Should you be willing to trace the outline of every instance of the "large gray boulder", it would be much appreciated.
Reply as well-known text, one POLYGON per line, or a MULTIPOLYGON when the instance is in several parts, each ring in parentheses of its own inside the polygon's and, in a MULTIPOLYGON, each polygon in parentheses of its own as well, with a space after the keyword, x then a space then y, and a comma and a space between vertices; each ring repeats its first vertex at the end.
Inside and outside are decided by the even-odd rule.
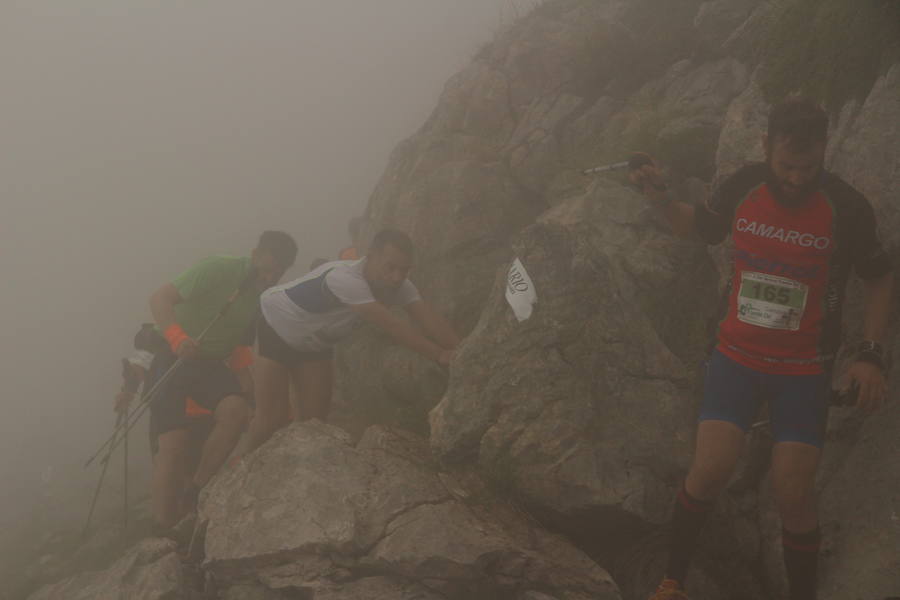
POLYGON ((663 341, 668 336, 688 359, 702 338, 703 322, 694 309, 703 298, 703 278, 713 270, 701 246, 677 241, 656 228, 641 197, 619 186, 597 186, 592 193, 558 206, 523 233, 513 248, 533 280, 538 299, 531 319, 519 323, 505 301, 505 268, 499 276, 489 303, 475 331, 466 340, 453 367, 448 392, 431 415, 432 447, 442 459, 475 459, 486 468, 511 479, 529 503, 567 516, 594 509, 657 523, 665 519, 674 483, 687 464, 691 431, 691 371, 663 341))
MULTIPOLYGON (((519 323, 505 300, 506 268, 502 269, 478 326, 466 340, 452 368, 448 392, 431 414, 432 450, 446 462, 472 462, 542 518, 577 540, 612 571, 628 597, 639 597, 657 583, 663 568, 666 538, 660 526, 668 521, 673 495, 688 465, 696 413, 697 379, 709 339, 708 320, 714 318, 717 295, 716 272, 703 245, 678 240, 662 230, 640 195, 614 184, 597 184, 587 195, 560 204, 523 232, 512 248, 532 279, 538 297, 531 318, 519 323)), ((758 538, 738 531, 754 521, 753 507, 740 499, 726 502, 711 532, 712 558, 697 560, 701 571, 692 576, 692 591, 702 598, 762 598, 748 567, 758 551, 758 538)))
POLYGON ((427 447, 420 439, 379 427, 369 428, 356 447, 342 430, 316 422, 290 425, 234 469, 219 476, 204 495, 200 517, 206 528, 204 569, 210 573, 227 598, 277 598, 279 594, 306 594, 315 600, 346 598, 443 598, 524 599, 528 592, 541 592, 559 600, 618 599, 620 594, 609 576, 589 558, 560 537, 552 535, 503 504, 487 501, 488 492, 472 495, 446 474, 440 476, 430 463, 427 447))

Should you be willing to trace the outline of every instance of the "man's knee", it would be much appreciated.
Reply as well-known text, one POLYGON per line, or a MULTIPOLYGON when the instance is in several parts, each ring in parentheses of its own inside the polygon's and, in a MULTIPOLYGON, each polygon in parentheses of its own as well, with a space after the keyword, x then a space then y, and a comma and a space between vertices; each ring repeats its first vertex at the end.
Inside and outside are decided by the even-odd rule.
POLYGON ((216 422, 244 426, 247 421, 249 413, 248 406, 246 400, 239 396, 228 396, 221 401, 214 412, 216 422))
POLYGON ((806 517, 815 512, 815 481, 822 450, 814 446, 800 443, 777 443, 773 452, 772 480, 776 501, 783 518, 789 519, 806 517))
POLYGON ((185 429, 176 429, 158 435, 158 449, 157 454, 159 458, 168 459, 185 457, 189 449, 189 442, 188 431, 185 429))
POLYGON ((691 467, 687 484, 689 493, 702 500, 712 500, 723 492, 731 478, 734 471, 735 466, 732 462, 701 460, 695 460, 691 467))
POLYGON ((712 500, 725 489, 737 465, 744 442, 744 432, 733 423, 721 421, 704 421, 699 425, 696 451, 686 485, 689 493, 702 500, 712 500))

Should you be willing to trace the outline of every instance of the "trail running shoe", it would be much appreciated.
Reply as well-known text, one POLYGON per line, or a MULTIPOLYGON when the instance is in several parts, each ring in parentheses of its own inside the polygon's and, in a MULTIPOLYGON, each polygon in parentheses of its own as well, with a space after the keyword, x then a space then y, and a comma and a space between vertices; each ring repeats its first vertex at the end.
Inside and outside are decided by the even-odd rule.
POLYGON ((648 600, 689 600, 689 599, 676 580, 666 579, 660 584, 655 593, 648 600))

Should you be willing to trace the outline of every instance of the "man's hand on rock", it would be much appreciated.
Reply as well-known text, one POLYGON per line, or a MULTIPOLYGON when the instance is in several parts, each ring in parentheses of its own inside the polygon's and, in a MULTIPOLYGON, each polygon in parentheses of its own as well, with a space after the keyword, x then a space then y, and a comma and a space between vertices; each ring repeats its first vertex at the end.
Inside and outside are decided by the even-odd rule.
POLYGON ((667 189, 662 171, 654 164, 646 164, 638 168, 629 172, 629 180, 645 194, 651 197, 660 196, 664 195, 667 189))
POLYGON ((884 403, 886 392, 886 380, 882 369, 877 365, 863 361, 856 361, 849 368, 847 373, 851 381, 855 382, 860 387, 856 406, 868 415, 877 411, 884 403))

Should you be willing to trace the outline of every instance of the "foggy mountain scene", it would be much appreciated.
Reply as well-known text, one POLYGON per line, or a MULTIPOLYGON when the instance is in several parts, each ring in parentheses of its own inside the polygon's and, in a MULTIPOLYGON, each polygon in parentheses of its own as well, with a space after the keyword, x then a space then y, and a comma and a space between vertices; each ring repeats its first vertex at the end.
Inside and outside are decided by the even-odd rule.
POLYGON ((5 347, 0 512, 0 600, 101 599, 192 600, 895 600, 900 597, 900 406, 890 359, 899 351, 893 273, 900 257, 900 3, 890 0, 364 0, 170 3, 11 1, 0 7, 3 217, 0 223, 5 347))

